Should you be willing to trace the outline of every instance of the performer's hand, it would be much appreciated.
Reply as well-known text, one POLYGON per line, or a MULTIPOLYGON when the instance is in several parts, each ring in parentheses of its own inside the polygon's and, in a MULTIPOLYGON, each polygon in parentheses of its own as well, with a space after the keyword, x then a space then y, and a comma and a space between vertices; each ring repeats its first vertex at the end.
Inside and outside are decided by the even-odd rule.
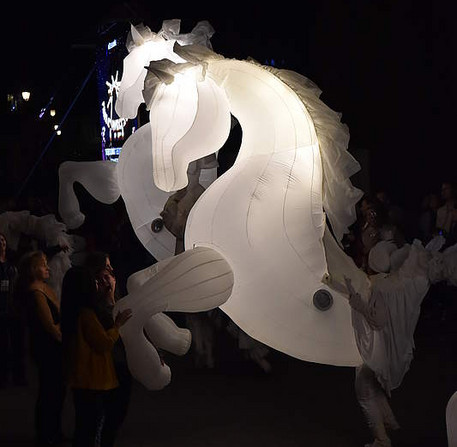
POLYGON ((355 290, 353 286, 350 278, 345 276, 344 275, 344 280, 350 297, 351 296, 356 295, 357 292, 355 290))
POLYGON ((125 309, 117 314, 115 319, 115 323, 114 323, 117 328, 119 328, 122 326, 131 318, 132 314, 132 310, 130 309, 125 309))
POLYGON ((69 251, 70 250, 70 246, 67 244, 64 244, 60 245, 61 250, 65 253, 69 251))

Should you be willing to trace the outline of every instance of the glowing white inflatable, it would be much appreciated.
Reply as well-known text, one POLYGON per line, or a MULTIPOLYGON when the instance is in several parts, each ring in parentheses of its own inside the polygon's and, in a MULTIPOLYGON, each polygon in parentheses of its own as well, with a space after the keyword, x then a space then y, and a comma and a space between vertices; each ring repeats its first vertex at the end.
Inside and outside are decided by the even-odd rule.
POLYGON ((445 421, 446 419, 446 429, 447 433, 448 447, 457 447, 457 391, 449 398, 446 408, 445 421))
MULTIPOLYGON (((161 388, 168 379, 154 381, 151 377, 160 375, 160 365, 155 351, 142 335, 142 328, 155 313, 167 310, 196 312, 220 306, 240 328, 256 339, 291 356, 308 361, 351 367, 361 363, 351 323, 351 311, 346 298, 334 288, 328 261, 345 264, 345 274, 363 294, 367 280, 340 248, 339 241, 355 218, 355 204, 363 193, 351 185, 349 178, 361 167, 346 150, 350 134, 338 115, 321 102, 319 89, 308 79, 294 72, 263 66, 255 62, 227 59, 213 52, 209 43, 213 30, 207 22, 200 22, 190 34, 179 35, 180 20, 165 21, 157 35, 145 27, 132 27, 116 110, 121 117, 133 118, 142 100, 150 111, 150 122, 138 130, 123 147, 118 166, 113 166, 104 190, 105 204, 122 194, 136 235, 159 261, 156 268, 137 273, 142 276, 141 285, 117 304, 117 309, 132 307, 134 316, 123 328, 122 337, 126 341, 128 361, 134 375, 149 388, 161 388), (157 216, 169 195, 187 186, 189 164, 217 152, 230 133, 230 114, 235 115, 242 127, 243 137, 237 161, 224 175, 211 182, 190 212, 185 233, 185 252, 169 259, 172 239, 161 238, 161 233, 153 234, 150 228, 152 213, 157 216), (157 285, 159 275, 165 275, 170 282, 181 284, 171 306, 156 305, 165 299, 157 285), (185 276, 198 295, 191 305, 187 302, 187 286, 177 270, 169 270, 181 256, 192 266, 185 276), (326 217, 332 231, 327 228, 326 217)), ((89 174, 74 164, 63 164, 61 170, 61 206, 67 208, 61 217, 78 215, 77 203, 68 208, 67 195, 74 195, 71 186, 75 180, 87 186, 89 174)))

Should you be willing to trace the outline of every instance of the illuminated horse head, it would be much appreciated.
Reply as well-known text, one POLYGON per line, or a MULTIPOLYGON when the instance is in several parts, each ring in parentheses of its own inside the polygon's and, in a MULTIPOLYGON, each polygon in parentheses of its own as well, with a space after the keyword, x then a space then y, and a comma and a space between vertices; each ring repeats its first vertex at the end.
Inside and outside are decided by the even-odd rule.
MULTIPOLYGON (((333 365, 352 366, 361 363, 352 328, 350 307, 337 288, 343 273, 363 289, 365 278, 340 248, 339 241, 355 218, 355 204, 362 194, 348 180, 360 167, 347 151, 349 133, 337 114, 320 101, 318 88, 306 78, 294 72, 263 66, 255 62, 227 59, 213 52, 208 44, 212 28, 203 21, 189 34, 179 35, 179 21, 170 21, 156 35, 147 28, 132 28, 116 109, 120 116, 133 118, 143 100, 150 112, 150 122, 130 137, 123 149, 119 163, 121 170, 125 148, 129 159, 136 159, 129 140, 133 139, 141 157, 148 157, 152 173, 139 170, 134 174, 137 185, 154 183, 154 187, 164 195, 186 187, 189 163, 218 151, 229 136, 231 113, 237 118, 242 128, 242 143, 235 164, 206 188, 190 212, 185 231, 185 252, 131 276, 132 293, 117 303, 117 309, 132 307, 134 315, 140 314, 135 323, 127 322, 122 334, 127 346, 129 364, 144 384, 150 349, 142 336, 142 330, 148 318, 158 312, 169 310, 198 312, 219 306, 242 329, 256 339, 282 352, 303 360, 333 365)), ((119 174, 119 185, 130 216, 141 188, 128 190, 126 177, 119 174)))

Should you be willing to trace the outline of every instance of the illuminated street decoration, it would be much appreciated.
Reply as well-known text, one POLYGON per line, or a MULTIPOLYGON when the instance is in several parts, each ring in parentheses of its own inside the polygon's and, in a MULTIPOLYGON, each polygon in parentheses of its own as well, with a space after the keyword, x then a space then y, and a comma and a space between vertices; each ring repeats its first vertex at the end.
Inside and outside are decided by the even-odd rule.
MULTIPOLYGON (((108 97, 108 102, 103 101, 101 106, 102 108, 102 113, 104 121, 108 129, 108 137, 110 142, 114 140, 116 141, 124 138, 124 129, 128 120, 125 118, 113 118, 115 98, 119 91, 120 82, 118 79, 119 74, 117 70, 115 76, 111 76, 111 82, 106 82, 108 97)), ((105 142, 106 140, 106 131, 104 126, 102 129, 102 136, 105 142)))
POLYGON ((99 200, 111 204, 122 194, 134 229, 140 240, 159 262, 150 268, 131 276, 128 286, 129 295, 117 303, 117 310, 128 307, 133 308, 133 316, 121 330, 131 371, 149 389, 160 389, 170 381, 170 371, 162 365, 156 351, 143 335, 143 330, 157 313, 168 311, 198 312, 219 306, 243 331, 269 346, 302 360, 341 366, 353 366, 361 363, 351 323, 351 311, 346 298, 335 287, 332 268, 338 265, 338 275, 345 273, 361 293, 366 293, 366 277, 341 249, 340 241, 355 219, 355 205, 363 193, 352 186, 348 178, 360 169, 358 162, 347 152, 349 133, 340 116, 319 100, 320 91, 311 81, 295 72, 262 65, 253 61, 226 59, 212 50, 209 40, 214 31, 208 22, 199 22, 190 34, 179 34, 180 20, 165 21, 157 34, 142 26, 132 27, 115 109, 120 117, 134 118, 142 101, 150 112, 150 122, 138 129, 124 144, 118 165, 109 168, 95 163, 90 170, 73 162, 62 164, 60 213, 71 228, 84 221, 71 186, 77 181, 99 200), (190 164, 218 151, 229 136, 232 113, 241 124, 243 136, 238 156, 232 168, 210 183, 190 212, 185 231, 185 252, 175 257, 166 248, 170 244, 150 228, 170 194, 186 187, 190 164), (176 288, 165 292, 177 280, 176 288))
POLYGON ((117 162, 123 146, 126 141, 133 133, 137 125, 137 118, 129 119, 117 115, 114 108, 118 92, 119 84, 122 72, 122 61, 127 53, 127 50, 125 45, 126 31, 125 27, 119 24, 110 28, 109 33, 102 33, 97 43, 96 54, 96 67, 98 96, 100 107, 100 115, 99 113, 102 159, 117 162))

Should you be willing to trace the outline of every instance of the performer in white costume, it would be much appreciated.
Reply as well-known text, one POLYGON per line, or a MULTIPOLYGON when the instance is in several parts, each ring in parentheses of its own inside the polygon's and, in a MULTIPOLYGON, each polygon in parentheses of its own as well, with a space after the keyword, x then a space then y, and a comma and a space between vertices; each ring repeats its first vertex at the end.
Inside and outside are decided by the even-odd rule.
POLYGON ((414 344, 414 333, 420 313, 420 306, 432 283, 444 279, 444 274, 449 278, 450 268, 444 268, 443 258, 449 264, 456 260, 452 251, 438 252, 445 240, 440 237, 433 240, 425 247, 417 240, 398 249, 393 242, 382 241, 372 248, 369 255, 369 266, 374 274, 370 275, 371 291, 368 301, 364 299, 352 287, 351 280, 347 278, 346 282, 349 293, 349 302, 353 310, 353 323, 357 344, 364 364, 356 368, 355 390, 358 400, 374 438, 374 442, 368 445, 374 447, 388 447, 392 445, 388 432, 400 428, 388 401, 392 391, 400 386, 413 358, 414 344))

